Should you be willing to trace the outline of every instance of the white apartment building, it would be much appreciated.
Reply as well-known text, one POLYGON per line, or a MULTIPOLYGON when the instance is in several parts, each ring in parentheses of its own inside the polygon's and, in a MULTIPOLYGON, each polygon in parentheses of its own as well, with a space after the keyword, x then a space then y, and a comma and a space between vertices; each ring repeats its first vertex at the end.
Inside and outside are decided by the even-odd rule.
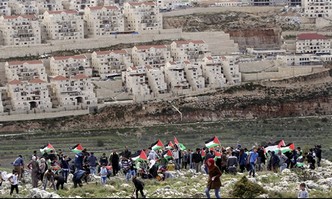
POLYGON ((183 62, 167 62, 164 68, 163 68, 165 76, 165 79, 168 85, 169 90, 173 91, 171 92, 179 93, 183 91, 183 90, 187 90, 190 89, 190 85, 186 77, 185 70, 185 63, 183 62))
POLYGON ((80 16, 78 12, 73 10, 65 10, 63 11, 46 11, 44 14, 44 18, 42 22, 42 23, 45 27, 47 34, 48 39, 53 40, 69 40, 84 39, 84 22, 82 16, 80 16))
POLYGON ((242 1, 238 0, 227 0, 223 1, 220 1, 215 3, 216 6, 221 7, 237 7, 242 5, 243 4, 242 1))
POLYGON ((167 93, 167 84, 165 81, 165 77, 162 70, 157 68, 151 68, 149 67, 146 72, 149 86, 150 86, 152 92, 155 96, 159 96, 157 95, 162 94, 167 93))
POLYGON ((323 35, 315 33, 303 33, 297 35, 296 46, 296 53, 300 53, 319 54, 330 54, 331 52, 331 44, 330 39, 323 35))
POLYGON ((151 2, 125 2, 124 4, 124 8, 123 12, 125 17, 125 27, 127 31, 139 31, 137 32, 148 30, 161 30, 163 26, 162 25, 162 16, 160 12, 159 14, 159 9, 156 4, 157 3, 151 2))
POLYGON ((292 54, 290 55, 281 55, 277 56, 277 60, 284 64, 288 66, 294 66, 313 65, 321 65, 323 61, 324 62, 330 62, 332 59, 332 55, 318 55, 320 56, 313 54, 292 54))
POLYGON ((86 56, 84 55, 76 55, 72 56, 67 56, 51 57, 50 62, 50 70, 52 75, 55 76, 59 76, 70 77, 75 76, 79 74, 83 74, 88 77, 92 77, 92 68, 90 62, 86 56))
POLYGON ((12 14, 15 15, 38 15, 39 13, 39 9, 37 5, 36 1, 19 1, 13 0, 15 1, 9 1, 9 5, 12 9, 12 14))
POLYGON ((7 83, 7 89, 8 95, 10 98, 13 111, 17 112, 38 111, 47 111, 52 108, 52 104, 49 93, 48 87, 49 83, 48 83, 37 78, 38 79, 33 79, 29 81, 25 81, 13 80, 7 83))
POLYGON ((195 91, 206 88, 205 87, 205 79, 203 76, 202 70, 200 65, 196 62, 197 63, 193 63, 188 61, 184 61, 184 67, 187 81, 188 81, 193 91, 195 91))
POLYGON ((221 59, 222 57, 221 61, 223 69, 223 73, 226 78, 226 83, 229 85, 233 85, 242 83, 241 82, 241 74, 239 70, 238 59, 238 57, 236 56, 222 56, 221 59))
POLYGON ((124 24, 124 18, 120 8, 116 6, 98 6, 94 7, 86 7, 84 11, 84 21, 86 21, 88 34, 88 37, 109 36, 113 33, 120 32, 124 32, 125 29, 124 24))
POLYGON ((97 99, 93 90, 93 84, 90 78, 82 74, 77 75, 70 78, 67 78, 63 76, 58 76, 51 78, 50 82, 51 82, 52 91, 56 96, 60 107, 62 107, 70 109, 82 107, 87 107, 92 106, 97 104, 97 99))
POLYGON ((143 45, 141 46, 134 46, 132 49, 132 61, 134 65, 148 65, 154 68, 159 68, 165 65, 166 62, 172 61, 170 50, 169 52, 166 45, 143 45))
POLYGON ((46 70, 41 60, 32 60, 30 61, 14 61, 6 62, 5 65, 5 72, 7 80, 8 81, 16 80, 23 81, 29 81, 35 79, 39 79, 45 82, 47 82, 47 75, 46 70))
POLYGON ((302 10, 303 16, 311 18, 321 18, 319 17, 330 18, 331 20, 332 14, 332 2, 329 0, 302 0, 302 10))
POLYGON ((0 16, 10 16, 11 14, 11 7, 9 7, 9 0, 0 0, 0 16))
POLYGON ((0 16, 0 32, 2 36, 3 41, 1 42, 5 45, 26 46, 32 45, 39 44, 41 43, 41 36, 39 23, 37 19, 32 15, 26 15, 24 16, 0 16))
POLYGON ((36 0, 38 9, 39 9, 39 14, 43 14, 46 11, 59 11, 64 9, 62 3, 62 1, 56 0, 36 0))
POLYGON ((171 46, 171 56, 173 57, 174 61, 181 61, 190 60, 196 61, 199 59, 201 59, 209 53, 208 46, 203 40, 180 40, 178 41, 173 41, 170 46, 171 46))
POLYGON ((81 11, 79 12, 84 12, 84 9, 87 7, 93 7, 98 6, 98 0, 69 0, 69 5, 65 5, 65 9, 74 10, 81 11))
POLYGON ((143 96, 150 95, 151 91, 149 85, 147 75, 147 69, 148 69, 152 68, 148 66, 131 66, 133 67, 129 67, 125 72, 124 71, 122 77, 127 89, 129 93, 133 94, 135 96, 143 96))
POLYGON ((218 88, 225 87, 226 83, 226 79, 224 75, 222 60, 223 59, 219 56, 207 56, 209 57, 204 57, 200 63, 201 64, 202 72, 203 75, 205 79, 205 83, 206 87, 211 88, 218 88))
POLYGON ((107 78, 108 75, 116 74, 120 74, 128 68, 132 66, 131 57, 126 50, 115 50, 113 51, 96 51, 91 54, 91 56, 92 66, 94 70, 98 71, 100 77, 103 79, 107 78))

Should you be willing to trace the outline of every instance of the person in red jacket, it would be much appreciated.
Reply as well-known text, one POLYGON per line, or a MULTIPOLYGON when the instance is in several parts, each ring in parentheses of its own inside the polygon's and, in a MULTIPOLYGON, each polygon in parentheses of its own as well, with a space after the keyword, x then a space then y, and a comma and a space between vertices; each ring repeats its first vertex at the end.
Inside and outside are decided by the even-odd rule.
POLYGON ((220 198, 219 191, 220 191, 221 183, 220 176, 221 178, 222 173, 219 168, 215 165, 215 162, 213 158, 209 158, 206 162, 207 162, 208 170, 208 176, 209 174, 207 186, 205 190, 205 195, 206 193, 207 198, 210 198, 210 193, 209 193, 211 189, 213 189, 215 190, 215 194, 216 198, 220 198))

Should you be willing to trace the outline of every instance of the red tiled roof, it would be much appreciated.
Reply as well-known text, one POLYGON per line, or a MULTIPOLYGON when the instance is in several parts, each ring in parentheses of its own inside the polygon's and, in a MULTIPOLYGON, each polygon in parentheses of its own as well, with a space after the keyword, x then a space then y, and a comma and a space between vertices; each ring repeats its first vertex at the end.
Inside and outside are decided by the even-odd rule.
POLYGON ((36 18, 35 15, 12 15, 10 16, 3 16, 5 20, 6 19, 15 19, 20 17, 30 19, 36 18))
POLYGON ((7 63, 10 65, 21 65, 25 63, 30 64, 42 64, 44 63, 40 60, 32 60, 28 61, 11 61, 7 63))
POLYGON ((116 6, 103 6, 109 10, 117 10, 120 9, 116 6))
POLYGON ((136 46, 137 49, 149 49, 153 47, 153 48, 157 48, 162 49, 163 48, 167 48, 167 46, 165 45, 143 45, 139 46, 136 46))
POLYGON ((64 12, 64 13, 69 14, 77 14, 78 12, 74 10, 61 10, 57 11, 46 11, 50 14, 60 14, 64 12))
POLYGON ((175 41, 175 42, 177 45, 186 44, 192 43, 197 44, 201 44, 206 43, 202 40, 182 40, 178 41, 175 41))
POLYGON ((129 53, 125 50, 115 50, 111 51, 96 51, 96 54, 99 55, 107 55, 111 53, 120 54, 125 54, 129 53))
POLYGON ((135 6, 139 6, 143 4, 152 6, 157 5, 153 2, 128 2, 129 4, 135 6))
POLYGON ((55 76, 57 77, 52 78, 52 80, 59 81, 67 80, 69 79, 63 76, 59 75, 60 76, 55 76))
POLYGON ((105 7, 107 10, 116 10, 120 9, 116 6, 92 6, 94 7, 89 7, 90 10, 100 10, 105 7))
POLYGON ((86 79, 89 77, 83 74, 78 74, 74 76, 73 79, 86 79))
POLYGON ((322 39, 327 39, 327 37, 323 35, 315 33, 304 33, 297 35, 297 39, 300 40, 307 40, 322 39))
POLYGON ((13 84, 14 85, 23 83, 20 81, 15 79, 7 83, 9 84, 13 84))
POLYGON ((29 83, 36 83, 34 84, 40 83, 44 83, 46 82, 38 78, 36 78, 31 80, 30 79, 29 83))
POLYGON ((71 58, 74 59, 86 59, 86 56, 84 55, 75 55, 73 56, 62 56, 54 57, 53 56, 54 60, 58 61, 61 60, 66 60, 71 58))

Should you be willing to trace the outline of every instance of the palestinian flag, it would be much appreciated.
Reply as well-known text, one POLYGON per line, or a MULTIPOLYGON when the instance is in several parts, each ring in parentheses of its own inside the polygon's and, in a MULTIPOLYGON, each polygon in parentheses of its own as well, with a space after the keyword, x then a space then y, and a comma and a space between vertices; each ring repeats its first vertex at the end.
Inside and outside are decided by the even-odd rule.
POLYGON ((295 151, 295 147, 294 143, 290 143, 288 144, 284 147, 282 147, 279 149, 283 152, 281 153, 292 152, 294 149, 295 151))
POLYGON ((161 142, 159 138, 158 141, 157 141, 151 145, 151 149, 155 151, 161 149, 162 149, 163 145, 164 146, 162 142, 161 142))
POLYGON ((167 150, 163 155, 163 157, 167 160, 171 159, 173 156, 172 152, 169 150, 167 150))
POLYGON ((142 150, 140 151, 139 151, 133 155, 132 156, 132 160, 135 161, 147 161, 147 157, 146 153, 142 150))
POLYGON ((285 144, 284 140, 279 140, 273 143, 271 143, 265 146, 264 148, 265 152, 264 150, 265 153, 269 151, 276 151, 280 149, 285 146, 285 144))
POLYGON ((205 158, 206 154, 205 150, 202 149, 201 152, 201 157, 204 158, 205 158))
POLYGON ((176 144, 180 149, 181 150, 186 150, 186 148, 183 144, 178 142, 177 138, 174 136, 174 144, 176 144))
POLYGON ((46 145, 44 145, 44 146, 40 148, 40 151, 43 155, 44 153, 48 153, 52 150, 55 151, 54 147, 49 143, 46 145))
POLYGON ((216 151, 214 151, 215 158, 214 156, 215 162, 219 157, 220 159, 222 154, 220 152, 216 151))
POLYGON ((205 144, 206 147, 209 148, 215 147, 220 145, 220 142, 216 136, 214 136, 214 137, 206 141, 205 144))
POLYGON ((173 149, 174 147, 174 143, 173 145, 172 141, 169 141, 167 146, 165 147, 168 149, 173 149))
POLYGON ((83 150, 83 148, 81 144, 78 144, 76 145, 71 148, 71 152, 78 153, 82 152, 83 150))

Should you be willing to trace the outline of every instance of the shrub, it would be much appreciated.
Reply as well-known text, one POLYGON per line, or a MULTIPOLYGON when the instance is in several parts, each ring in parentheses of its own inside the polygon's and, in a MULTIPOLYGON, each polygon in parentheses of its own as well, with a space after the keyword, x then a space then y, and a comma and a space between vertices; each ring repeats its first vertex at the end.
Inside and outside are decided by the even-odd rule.
POLYGON ((104 145, 104 141, 100 139, 98 139, 97 142, 97 146, 99 147, 103 147, 104 145))
POLYGON ((267 193, 261 186, 256 183, 249 181, 244 175, 240 180, 235 183, 232 192, 231 190, 231 194, 233 197, 246 198, 254 198, 259 195, 266 193, 267 193))
POLYGON ((327 118, 323 118, 322 117, 321 122, 326 123, 328 122, 328 119, 327 118))

